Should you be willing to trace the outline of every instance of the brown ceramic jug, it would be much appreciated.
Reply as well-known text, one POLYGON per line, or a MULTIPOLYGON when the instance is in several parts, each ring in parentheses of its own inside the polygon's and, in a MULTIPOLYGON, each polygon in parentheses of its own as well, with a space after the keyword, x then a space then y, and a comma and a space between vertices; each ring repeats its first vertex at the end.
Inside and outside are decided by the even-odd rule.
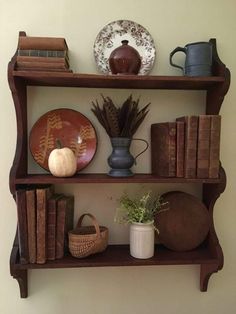
POLYGON ((109 58, 109 63, 112 74, 138 74, 139 71, 141 66, 141 59, 139 54, 137 50, 134 48, 128 45, 128 40, 123 40, 121 41, 122 45, 117 48, 113 50, 109 58))

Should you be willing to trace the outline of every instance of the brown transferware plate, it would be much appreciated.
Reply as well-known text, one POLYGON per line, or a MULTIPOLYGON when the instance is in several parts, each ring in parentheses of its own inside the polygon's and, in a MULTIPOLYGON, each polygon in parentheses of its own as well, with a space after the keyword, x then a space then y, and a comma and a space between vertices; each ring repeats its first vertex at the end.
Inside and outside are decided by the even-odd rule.
POLYGON ((163 194, 163 200, 168 203, 168 210, 160 213, 156 215, 155 223, 160 232, 158 237, 160 242, 169 249, 176 251, 186 251, 194 249, 204 241, 209 231, 210 224, 209 213, 205 205, 196 197, 187 193, 178 191, 174 191, 163 194))
POLYGON ((77 171, 78 171, 86 167, 90 162, 95 154, 97 146, 97 138, 95 130, 90 121, 84 115, 77 111, 70 109, 57 109, 48 112, 39 118, 32 128, 29 137, 29 142, 30 150, 35 161, 43 168, 49 171, 48 164, 48 158, 51 151, 56 148, 56 140, 59 139, 63 147, 68 147, 73 150, 77 158, 77 171))

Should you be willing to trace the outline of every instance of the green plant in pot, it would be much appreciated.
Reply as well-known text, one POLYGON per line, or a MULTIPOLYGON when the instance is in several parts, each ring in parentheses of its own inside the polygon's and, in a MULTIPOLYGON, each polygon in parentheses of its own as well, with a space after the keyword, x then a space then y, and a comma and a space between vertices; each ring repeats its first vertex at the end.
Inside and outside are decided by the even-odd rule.
POLYGON ((138 197, 134 198, 130 198, 127 194, 122 195, 119 201, 119 206, 116 211, 115 222, 126 224, 130 224, 130 253, 133 257, 145 259, 154 256, 154 231, 158 231, 154 224, 154 218, 158 213, 162 211, 167 210, 167 203, 163 203, 161 196, 152 196, 151 192, 147 192, 142 195, 138 197))
POLYGON ((132 176, 133 174, 130 169, 136 161, 137 157, 147 150, 149 145, 146 140, 133 138, 133 136, 145 118, 149 110, 148 109, 150 103, 145 106, 141 109, 139 109, 139 99, 134 100, 131 94, 119 108, 115 105, 110 97, 104 97, 102 94, 103 104, 100 108, 98 101, 92 103, 93 108, 91 109, 103 127, 110 138, 112 149, 112 153, 108 159, 108 163, 111 168, 109 175, 116 177, 123 177, 132 176), (134 158, 129 151, 132 140, 137 140, 145 142, 146 148, 134 158))

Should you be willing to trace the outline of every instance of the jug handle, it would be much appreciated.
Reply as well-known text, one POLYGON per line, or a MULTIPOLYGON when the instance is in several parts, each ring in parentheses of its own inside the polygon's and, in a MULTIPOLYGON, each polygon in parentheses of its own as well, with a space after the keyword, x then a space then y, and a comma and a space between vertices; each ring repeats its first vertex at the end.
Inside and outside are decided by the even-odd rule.
POLYGON ((171 65, 175 67, 180 68, 184 73, 184 68, 180 66, 173 63, 172 60, 173 57, 176 52, 184 52, 186 55, 186 49, 181 47, 179 47, 175 48, 170 54, 170 56, 169 60, 171 65))
POLYGON ((136 161, 138 157, 146 151, 149 147, 149 145, 147 141, 143 139, 136 138, 132 138, 132 140, 143 141, 146 145, 145 149, 143 150, 134 157, 134 163, 136 166, 137 162, 136 161))

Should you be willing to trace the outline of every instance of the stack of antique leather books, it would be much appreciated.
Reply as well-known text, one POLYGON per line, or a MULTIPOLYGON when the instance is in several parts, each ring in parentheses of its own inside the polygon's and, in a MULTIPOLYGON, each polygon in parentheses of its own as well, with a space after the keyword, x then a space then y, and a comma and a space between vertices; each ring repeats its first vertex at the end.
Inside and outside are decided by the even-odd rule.
POLYGON ((18 230, 20 253, 20 259, 22 263, 32 263, 43 264, 47 262, 47 260, 53 260, 63 258, 64 254, 68 251, 68 231, 73 230, 74 204, 74 197, 71 195, 58 194, 54 192, 53 186, 38 186, 34 188, 18 189, 16 195, 17 201, 21 215, 19 215, 18 220, 19 225, 18 230))
POLYGON ((178 118, 173 122, 156 123, 151 125, 151 149, 152 173, 159 176, 166 177, 202 178, 218 178, 219 174, 220 160, 220 141, 221 119, 221 115, 200 115, 198 116, 186 116, 178 118))
POLYGON ((18 46, 16 61, 16 70, 49 71, 59 71, 66 72, 71 71, 69 68, 69 64, 68 47, 65 38, 41 37, 20 36, 18 46))

